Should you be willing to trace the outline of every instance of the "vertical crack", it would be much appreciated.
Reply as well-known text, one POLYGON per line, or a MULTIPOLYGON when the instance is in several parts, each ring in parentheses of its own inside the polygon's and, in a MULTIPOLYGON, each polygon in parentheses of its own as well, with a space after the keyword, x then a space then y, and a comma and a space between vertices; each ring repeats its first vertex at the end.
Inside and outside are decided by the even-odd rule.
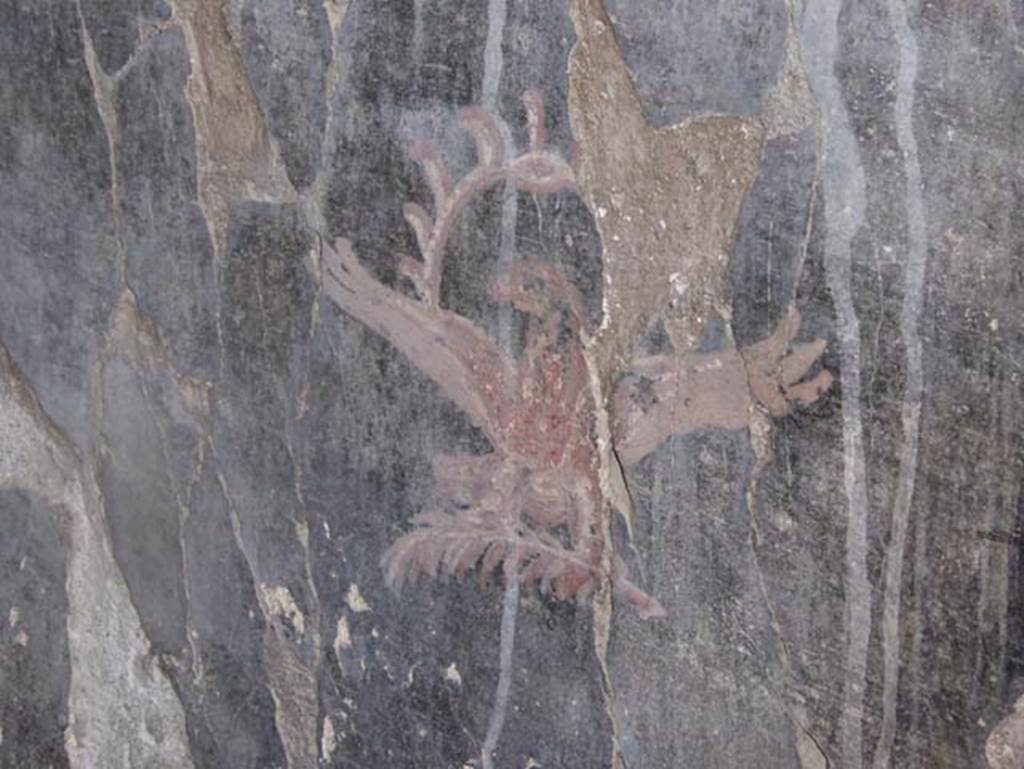
POLYGON ((99 63, 92 39, 85 22, 80 0, 75 5, 82 37, 85 62, 93 89, 93 95, 105 132, 108 148, 110 177, 111 181, 110 198, 111 211, 114 223, 114 234, 118 249, 118 268, 121 284, 128 286, 127 267, 127 254, 124 246, 123 225, 121 213, 121 198, 116 150, 118 142, 119 130, 117 114, 113 99, 114 83, 103 71, 99 63))
MULTIPOLYGON (((610 512, 615 509, 621 510, 627 522, 632 520, 630 500, 624 486, 614 482, 621 479, 621 471, 614 453, 611 426, 596 347, 599 341, 594 338, 585 340, 584 355, 590 382, 591 397, 594 407, 595 430, 600 460, 599 473, 601 510, 599 517, 602 542, 601 567, 605 574, 613 574, 612 556, 613 552, 612 519, 610 512)), ((614 704, 614 690, 608 662, 608 653, 613 613, 612 589, 609 581, 602 581, 592 600, 595 654, 600 668, 603 700, 606 713, 612 728, 611 740, 612 748, 611 769, 619 769, 625 765, 622 753, 621 729, 616 716, 614 704)))

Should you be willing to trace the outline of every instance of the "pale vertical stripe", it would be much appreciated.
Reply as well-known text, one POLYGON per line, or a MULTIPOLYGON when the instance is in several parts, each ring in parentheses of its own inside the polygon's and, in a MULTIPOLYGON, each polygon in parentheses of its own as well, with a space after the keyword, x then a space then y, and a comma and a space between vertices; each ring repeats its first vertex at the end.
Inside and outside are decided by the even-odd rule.
POLYGON ((884 663, 882 725, 874 760, 874 769, 885 769, 890 765, 891 753, 895 741, 901 641, 900 634, 901 590, 904 558, 917 468, 921 404, 923 389, 922 344, 919 332, 927 257, 927 236, 918 148, 913 128, 914 88, 917 80, 918 54, 916 38, 909 26, 904 0, 889 0, 888 7, 899 55, 895 110, 897 141, 904 158, 905 188, 904 197, 907 220, 908 242, 901 321, 901 331, 906 352, 906 377, 902 407, 903 444, 886 561, 882 630, 884 663))
POLYGON ((800 24, 805 67, 820 110, 819 127, 823 157, 822 188, 826 220, 825 263, 828 285, 835 305, 841 368, 844 484, 847 506, 845 573, 846 614, 845 619, 846 650, 841 731, 842 765, 845 769, 860 769, 863 765, 863 711, 871 619, 871 591, 866 564, 868 503, 861 403, 861 357, 859 324, 851 293, 852 240, 863 223, 865 206, 865 181, 856 141, 835 72, 839 46, 837 24, 841 0, 816 0, 807 4, 800 24))

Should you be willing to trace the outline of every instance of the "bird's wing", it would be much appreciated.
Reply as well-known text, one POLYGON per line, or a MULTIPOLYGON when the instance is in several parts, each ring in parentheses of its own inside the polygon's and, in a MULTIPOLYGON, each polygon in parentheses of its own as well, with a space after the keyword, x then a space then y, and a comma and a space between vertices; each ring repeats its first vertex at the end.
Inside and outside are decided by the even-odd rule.
POLYGON ((483 430, 497 447, 503 414, 514 402, 515 363, 488 335, 458 315, 411 299, 388 288, 377 281, 362 267, 346 239, 338 238, 333 248, 323 243, 321 254, 324 292, 341 310, 381 335, 397 348, 430 379, 483 430))

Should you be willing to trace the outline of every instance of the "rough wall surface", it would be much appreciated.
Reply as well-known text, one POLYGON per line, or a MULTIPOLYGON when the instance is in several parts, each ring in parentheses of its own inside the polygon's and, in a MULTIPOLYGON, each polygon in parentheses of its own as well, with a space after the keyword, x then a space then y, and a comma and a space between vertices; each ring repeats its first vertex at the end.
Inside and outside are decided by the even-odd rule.
POLYGON ((0 766, 149 769, 368 767, 547 768, 792 767, 796 769, 1024 767, 1024 362, 1024 46, 1019 2, 651 0, 8 0, 0 4, 0 633, 0 766))

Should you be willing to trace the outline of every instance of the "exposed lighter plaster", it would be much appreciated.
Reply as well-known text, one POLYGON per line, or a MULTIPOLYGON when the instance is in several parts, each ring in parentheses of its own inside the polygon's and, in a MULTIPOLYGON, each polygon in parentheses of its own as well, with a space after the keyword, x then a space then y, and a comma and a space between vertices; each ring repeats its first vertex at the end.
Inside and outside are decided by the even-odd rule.
POLYGON ((453 662, 444 670, 444 679, 458 686, 463 685, 463 678, 455 663, 453 662))
POLYGON ((352 582, 349 587, 345 597, 346 605, 354 612, 359 613, 371 611, 371 607, 367 601, 363 598, 358 583, 352 582))
POLYGON ((246 74, 228 23, 227 0, 176 0, 179 18, 189 54, 190 70, 186 87, 186 98, 192 109, 196 141, 199 199, 218 258, 225 254, 230 201, 241 199, 291 200, 295 197, 246 74))
POLYGON ((730 314, 727 292, 728 260, 739 208, 758 171, 764 132, 757 121, 731 116, 698 117, 667 128, 655 128, 646 121, 640 101, 600 0, 576 0, 571 8, 577 37, 569 62, 569 112, 578 152, 576 158, 578 190, 592 213, 602 241, 605 282, 605 315, 593 347, 603 377, 625 370, 647 325, 660 314, 677 354, 693 351, 706 320, 717 314, 727 319, 730 314), (686 276, 686 293, 679 297, 669 280, 673 273, 686 276))
POLYGON ((1020 697, 1017 701, 1012 712, 999 722, 989 735, 985 744, 985 756, 990 769, 1019 769, 1024 763, 1024 697, 1020 697))
MULTIPOLYGON (((271 695, 275 703, 274 718, 290 766, 312 765, 318 753, 317 730, 318 709, 316 680, 300 645, 308 639, 310 647, 318 648, 318 635, 312 631, 306 640, 306 620, 289 589, 280 585, 269 585, 261 580, 255 559, 245 540, 237 505, 219 468, 217 476, 228 507, 235 543, 244 559, 257 590, 261 614, 269 620, 263 635, 263 660, 271 695), (288 625, 295 629, 296 641, 278 629, 288 625)), ((212 461, 217 462, 210 423, 209 384, 178 375, 164 354, 151 321, 140 312, 132 292, 125 289, 111 314, 104 352, 104 358, 119 357, 144 371, 160 369, 175 381, 185 407, 203 433, 199 455, 202 459, 208 450, 212 461)), ((94 395, 95 402, 102 402, 99 395, 94 395)))
POLYGON ((797 133, 814 124, 816 109, 801 59, 799 38, 795 28, 793 0, 786 0, 786 40, 783 66, 778 80, 765 96, 762 117, 765 126, 767 139, 797 133))
POLYGON ((351 648, 352 644, 351 636, 347 619, 343 614, 337 619, 335 635, 332 643, 332 647, 336 656, 340 658, 340 653, 346 649, 351 648))
MULTIPOLYGON (((577 39, 569 58, 569 111, 576 148, 577 188, 591 212, 602 240, 604 287, 601 325, 585 347, 595 411, 602 494, 605 504, 622 512, 632 533, 632 507, 613 448, 606 390, 613 377, 627 369, 645 327, 660 315, 677 355, 694 351, 703 325, 714 312, 727 320, 731 314, 726 297, 727 258, 740 205, 759 168, 762 134, 757 124, 738 118, 714 117, 692 120, 662 130, 649 126, 616 40, 612 26, 600 0, 576 0, 570 8, 577 39)), ((601 669, 606 712, 612 727, 612 766, 622 765, 622 740, 607 659, 611 622, 611 594, 601 589, 593 600, 595 648, 601 669)), ((611 543, 610 516, 604 516, 606 545, 611 543)))
POLYGON ((328 762, 332 759, 334 753, 337 748, 337 741, 336 734, 333 722, 330 717, 325 717, 322 725, 321 748, 321 757, 328 762))
POLYGON ((74 769, 104 766, 132 769, 125 758, 127 748, 140 765, 192 767, 181 705, 159 667, 148 663, 148 644, 111 551, 102 511, 102 498, 91 474, 84 468, 73 447, 48 418, 5 350, 0 344, 0 488, 21 488, 44 499, 64 517, 57 524, 64 529, 69 548, 67 579, 68 607, 68 639, 71 669, 65 744, 70 764, 74 769), (137 714, 150 711, 159 713, 164 725, 162 740, 155 741, 137 714))
POLYGON ((305 634, 305 618, 295 601, 290 590, 286 586, 259 584, 259 591, 260 602, 267 616, 285 620, 292 625, 300 636, 305 634))

